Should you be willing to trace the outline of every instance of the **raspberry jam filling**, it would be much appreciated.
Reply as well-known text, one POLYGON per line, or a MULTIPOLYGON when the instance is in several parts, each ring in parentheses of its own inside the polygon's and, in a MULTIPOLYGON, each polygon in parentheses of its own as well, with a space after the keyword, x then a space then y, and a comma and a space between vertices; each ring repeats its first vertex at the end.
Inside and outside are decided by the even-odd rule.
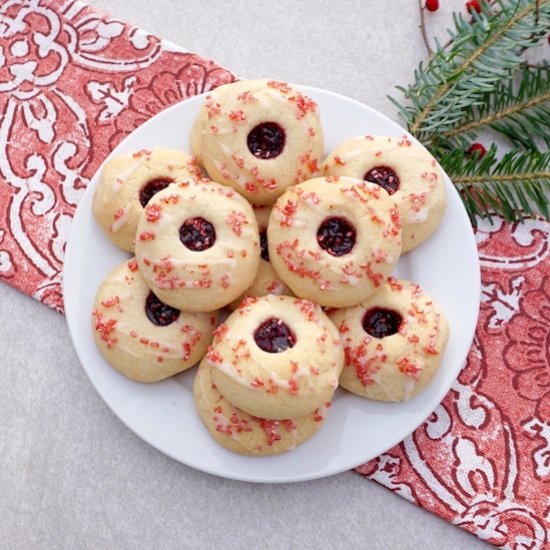
POLYGON ((397 333, 402 322, 402 318, 400 314, 393 310, 375 307, 367 310, 363 317, 362 324, 365 331, 370 335, 376 338, 381 338, 392 335, 397 333))
POLYGON ((281 126, 273 122, 265 122, 254 127, 249 133, 247 139, 248 150, 256 157, 260 159, 269 159, 277 157, 282 151, 285 144, 285 132, 281 126))
POLYGON ((181 311, 168 305, 159 300, 159 299, 153 292, 149 292, 145 302, 145 311, 148 318, 154 325, 162 327, 168 326, 177 320, 181 311))
POLYGON ((362 179, 374 183, 382 187, 391 195, 399 189, 400 182, 398 177, 394 170, 386 166, 378 166, 365 173, 362 179))
POLYGON ((296 341, 296 337, 293 332, 281 319, 275 318, 270 318, 262 323, 254 332, 254 339, 259 348, 268 353, 279 353, 295 346, 296 341))
POLYGON ((139 199, 142 207, 145 207, 153 196, 160 191, 164 189, 174 181, 170 179, 159 178, 148 181, 142 188, 140 192, 139 199))
POLYGON ((195 218, 190 218, 185 221, 180 228, 179 232, 181 242, 189 249, 193 251, 203 251, 213 246, 216 240, 216 233, 212 224, 203 218, 199 217, 195 218))
POLYGON ((337 257, 347 254, 353 249, 356 241, 356 233, 355 229, 346 219, 339 217, 331 217, 322 222, 317 231, 317 240, 319 245, 330 254, 337 257))
POLYGON ((269 262, 269 253, 268 249, 267 232, 265 229, 264 231, 260 232, 260 242, 261 258, 269 262))

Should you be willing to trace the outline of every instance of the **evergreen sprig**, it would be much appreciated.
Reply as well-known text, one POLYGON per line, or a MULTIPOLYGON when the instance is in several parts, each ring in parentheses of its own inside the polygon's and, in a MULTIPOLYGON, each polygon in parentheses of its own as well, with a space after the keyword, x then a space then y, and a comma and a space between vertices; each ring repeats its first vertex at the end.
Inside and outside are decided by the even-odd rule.
POLYGON ((548 196, 550 177, 550 152, 526 151, 515 149, 507 152, 502 158, 498 159, 496 146, 492 145, 481 160, 478 154, 471 155, 462 149, 455 148, 441 157, 441 164, 459 191, 471 216, 485 216, 490 218, 492 212, 502 214, 507 221, 515 221, 523 218, 525 212, 529 212, 536 208, 544 217, 549 218, 548 196))
POLYGON ((550 145, 550 70, 546 62, 533 67, 526 65, 523 54, 528 49, 541 43, 550 34, 550 0, 497 0, 480 2, 481 13, 473 13, 471 20, 466 20, 462 14, 454 14, 454 28, 449 30, 450 40, 444 47, 436 39, 436 50, 427 63, 421 63, 415 72, 413 85, 398 88, 408 101, 405 105, 390 97, 403 117, 411 133, 433 152, 460 191, 469 214, 474 224, 476 215, 502 214, 507 220, 516 220, 540 214, 549 218, 550 184, 548 149, 550 145), (495 130, 509 140, 514 149, 499 158, 495 147, 491 147, 484 158, 466 153, 470 145, 487 127, 495 130))
POLYGON ((509 139, 514 145, 528 149, 538 150, 541 144, 548 149, 550 145, 550 67, 544 64, 538 67, 524 67, 516 72, 520 75, 515 79, 510 76, 496 83, 492 92, 483 95, 481 104, 464 109, 464 119, 443 133, 443 139, 451 140, 460 135, 467 135, 470 139, 475 138, 477 132, 487 126, 491 127, 509 139))

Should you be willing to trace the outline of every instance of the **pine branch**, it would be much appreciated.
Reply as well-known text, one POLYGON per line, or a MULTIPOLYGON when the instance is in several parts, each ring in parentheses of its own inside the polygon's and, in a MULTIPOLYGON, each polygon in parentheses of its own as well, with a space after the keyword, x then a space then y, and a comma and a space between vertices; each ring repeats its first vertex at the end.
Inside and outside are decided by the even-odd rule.
POLYGON ((546 34, 550 25, 550 0, 541 0, 537 3, 531 0, 499 0, 494 7, 481 2, 482 14, 474 14, 474 22, 465 21, 462 15, 454 15, 455 30, 449 32, 452 40, 445 49, 437 42, 437 51, 426 65, 421 63, 414 76, 414 84, 402 90, 412 105, 401 109, 411 133, 423 141, 429 141, 430 133, 448 130, 462 120, 464 108, 482 104, 483 94, 491 90, 501 80, 508 77, 511 71, 522 64, 522 54, 524 50, 538 43, 546 34))
POLYGON ((427 63, 421 63, 414 73, 414 82, 406 88, 398 87, 408 101, 405 105, 392 98, 412 134, 431 150, 458 189, 474 226, 478 215, 502 214, 509 222, 539 215, 550 219, 550 78, 549 64, 527 65, 523 59, 524 52, 547 38, 550 28, 550 0, 480 0, 482 14, 473 13, 473 21, 466 21, 462 14, 454 14, 454 29, 449 31, 450 41, 443 46, 435 39, 436 51, 427 63), (485 155, 467 153, 473 141, 479 141, 478 132, 491 128, 510 140, 515 149, 498 156, 494 144, 485 155))
POLYGON ((454 149, 440 158, 441 164, 461 194, 474 225, 476 215, 490 216, 491 212, 499 213, 508 221, 516 221, 540 214, 548 219, 550 215, 548 203, 550 194, 550 152, 511 150, 498 161, 496 147, 492 146, 483 158, 479 159, 478 155, 471 155, 460 149, 454 149))
POLYGON ((534 149, 539 147, 534 136, 538 137, 546 146, 550 146, 550 91, 550 67, 543 65, 535 68, 524 66, 519 73, 519 84, 515 83, 516 77, 511 77, 496 84, 493 90, 484 94, 482 104, 465 110, 466 118, 451 129, 443 133, 444 138, 451 139, 460 134, 470 135, 485 126, 489 126, 502 134, 513 142, 517 146, 534 149))

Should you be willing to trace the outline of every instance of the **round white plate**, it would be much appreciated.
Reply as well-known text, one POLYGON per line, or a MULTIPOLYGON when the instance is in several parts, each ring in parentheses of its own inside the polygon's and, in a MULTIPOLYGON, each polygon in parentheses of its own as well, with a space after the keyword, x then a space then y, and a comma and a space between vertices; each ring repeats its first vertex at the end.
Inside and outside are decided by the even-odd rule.
MULTIPOLYGON (((294 450, 274 457, 244 457, 226 450, 214 442, 197 417, 192 396, 193 369, 171 379, 152 385, 133 382, 125 378, 107 364, 95 346, 91 328, 91 312, 96 289, 112 268, 129 256, 111 244, 96 225, 92 211, 92 197, 98 178, 97 173, 85 192, 73 221, 64 264, 64 293, 66 317, 75 348, 83 366, 93 384, 106 403, 125 424, 145 441, 172 458, 197 469, 228 478, 259 482, 287 482, 320 478, 350 469, 383 453, 402 440, 423 422, 443 399, 463 366, 474 334, 480 301, 480 278, 477 251, 471 225, 457 192, 447 178, 448 210, 437 232, 427 243, 401 257, 396 274, 419 284, 438 301, 446 313, 450 326, 450 338, 440 369, 431 384, 419 395, 408 402, 396 404, 370 402, 339 389, 336 393, 327 421, 315 436, 294 450)), ((340 95, 314 88, 300 87, 317 101, 321 109, 327 153, 347 138, 366 133, 399 136, 406 133, 404 129, 371 108, 340 95)), ((173 106, 154 117, 133 132, 113 151, 113 155, 137 149, 166 146, 190 151, 188 140, 190 128, 204 97, 198 96, 173 106)))

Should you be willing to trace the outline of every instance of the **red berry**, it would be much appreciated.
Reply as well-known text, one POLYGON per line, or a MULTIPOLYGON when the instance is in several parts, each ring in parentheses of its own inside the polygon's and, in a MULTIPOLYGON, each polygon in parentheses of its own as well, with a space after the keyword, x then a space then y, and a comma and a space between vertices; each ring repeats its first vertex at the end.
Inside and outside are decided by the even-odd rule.
POLYGON ((481 13, 481 8, 478 0, 470 0, 466 2, 466 8, 469 13, 473 13, 474 11, 478 13, 481 13))
POLYGON ((434 12, 438 10, 439 8, 439 0, 426 0, 425 5, 426 9, 429 11, 434 12))
POLYGON ((487 152, 485 147, 480 143, 475 143, 470 146, 470 147, 467 152, 469 154, 473 154, 477 152, 478 154, 478 159, 480 160, 485 156, 486 152, 487 152))

